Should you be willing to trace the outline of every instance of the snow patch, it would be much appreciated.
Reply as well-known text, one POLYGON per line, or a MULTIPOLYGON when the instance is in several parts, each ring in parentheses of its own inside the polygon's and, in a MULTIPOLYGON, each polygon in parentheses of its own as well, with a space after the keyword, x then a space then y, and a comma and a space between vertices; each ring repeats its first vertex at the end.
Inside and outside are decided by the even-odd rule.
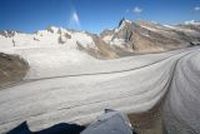
POLYGON ((189 21, 185 21, 184 24, 188 25, 192 25, 190 24, 195 25, 200 25, 200 22, 199 21, 191 20, 189 21))

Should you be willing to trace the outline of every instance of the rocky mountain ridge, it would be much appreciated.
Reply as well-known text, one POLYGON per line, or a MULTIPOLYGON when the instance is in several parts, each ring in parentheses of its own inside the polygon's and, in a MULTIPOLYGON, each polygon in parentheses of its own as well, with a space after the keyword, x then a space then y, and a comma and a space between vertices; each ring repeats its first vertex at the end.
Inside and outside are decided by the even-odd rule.
POLYGON ((154 52, 165 51, 180 48, 196 45, 199 45, 200 39, 200 30, 199 32, 200 25, 198 24, 185 24, 173 26, 157 24, 156 23, 141 21, 132 22, 128 20, 123 19, 120 23, 119 27, 116 28, 111 31, 106 31, 102 32, 101 36, 103 40, 109 44, 117 45, 118 46, 122 48, 127 49, 130 51, 137 52, 154 52))
POLYGON ((181 48, 193 46, 200 44, 200 23, 194 21, 189 23, 171 26, 172 25, 163 25, 155 23, 142 21, 131 21, 126 19, 122 19, 117 27, 113 29, 109 30, 105 30, 99 35, 94 34, 82 31, 77 31, 54 27, 50 27, 44 30, 41 30, 31 34, 17 32, 15 31, 6 31, 0 32, 0 50, 3 50, 15 47, 15 48, 34 47, 51 47, 62 46, 66 47, 70 49, 80 50, 89 54, 97 58, 114 58, 126 56, 132 54, 158 52, 166 51, 181 48))

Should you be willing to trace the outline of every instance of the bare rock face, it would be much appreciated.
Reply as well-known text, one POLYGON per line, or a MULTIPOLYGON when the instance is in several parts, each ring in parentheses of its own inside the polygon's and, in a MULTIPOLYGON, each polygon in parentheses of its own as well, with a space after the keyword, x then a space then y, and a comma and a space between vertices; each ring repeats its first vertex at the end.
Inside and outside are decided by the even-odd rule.
POLYGON ((116 52, 112 50, 114 49, 111 48, 111 46, 107 45, 102 39, 97 36, 93 36, 93 40, 96 44, 97 49, 96 52, 99 58, 100 57, 115 58, 119 57, 118 56, 116 52))
POLYGON ((58 43, 62 44, 67 43, 65 42, 69 39, 71 39, 71 35, 67 34, 69 33, 63 33, 65 34, 61 34, 58 39, 58 43))
POLYGON ((195 24, 182 25, 172 26, 162 25, 154 23, 142 21, 138 21, 134 22, 128 20, 122 19, 120 22, 118 27, 112 30, 102 32, 101 37, 104 41, 111 45, 121 47, 119 48, 124 49, 130 52, 138 53, 149 52, 157 52, 171 50, 179 48, 182 48, 190 46, 199 45, 200 39, 200 25, 195 24))
POLYGON ((18 56, 5 54, 4 53, 0 53, 0 88, 2 88, 10 84, 12 84, 19 81, 23 79, 23 78, 26 74, 29 68, 29 67, 28 63, 18 56))
POLYGON ((0 31, 0 35, 6 37, 6 38, 10 38, 14 36, 16 33, 15 31, 6 30, 1 32, 0 31))
POLYGON ((130 41, 133 34, 133 23, 130 21, 128 21, 124 19, 122 20, 121 20, 119 24, 119 28, 115 30, 115 35, 114 33, 113 39, 119 38, 117 39, 123 39, 125 43, 126 42, 129 42, 130 41))
POLYGON ((49 26, 48 28, 47 26, 47 31, 51 33, 55 33, 58 32, 59 29, 58 28, 53 26, 49 26))
POLYGON ((104 38, 105 37, 109 35, 112 35, 114 31, 113 29, 105 29, 101 34, 100 32, 100 37, 104 38))

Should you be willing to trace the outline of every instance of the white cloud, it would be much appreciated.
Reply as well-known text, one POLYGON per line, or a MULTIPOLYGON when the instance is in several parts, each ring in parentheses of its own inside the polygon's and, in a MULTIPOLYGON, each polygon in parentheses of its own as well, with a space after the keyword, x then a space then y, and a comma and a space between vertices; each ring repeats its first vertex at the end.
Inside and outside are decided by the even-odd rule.
POLYGON ((71 18, 72 24, 73 22, 77 25, 80 26, 80 22, 79 15, 78 16, 77 12, 74 11, 72 14, 71 18))
POLYGON ((195 11, 200 11, 200 6, 197 6, 195 7, 194 8, 195 11))
POLYGON ((143 9, 139 7, 136 6, 133 10, 133 12, 138 14, 143 12, 143 9))
POLYGON ((70 17, 68 27, 75 29, 79 29, 81 25, 80 23, 80 19, 78 14, 75 9, 71 14, 70 17))

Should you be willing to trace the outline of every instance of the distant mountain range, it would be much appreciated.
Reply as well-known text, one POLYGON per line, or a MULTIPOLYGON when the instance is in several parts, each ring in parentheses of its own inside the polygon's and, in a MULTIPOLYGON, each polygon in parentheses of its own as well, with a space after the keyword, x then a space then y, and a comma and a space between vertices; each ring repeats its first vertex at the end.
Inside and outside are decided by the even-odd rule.
POLYGON ((155 52, 160 52, 165 51, 198 45, 200 44, 200 23, 193 21, 178 25, 170 26, 172 25, 163 25, 155 23, 142 21, 133 21, 122 19, 117 27, 113 29, 109 30, 105 30, 99 35, 94 34, 82 31, 77 31, 54 27, 50 27, 44 30, 41 30, 31 34, 26 33, 22 33, 14 31, 4 31, 0 32, 0 51, 3 50, 3 51, 14 47, 17 48, 43 47, 65 46, 69 49, 74 49, 78 50, 83 51, 97 58, 114 58, 126 56, 128 55, 155 52))

